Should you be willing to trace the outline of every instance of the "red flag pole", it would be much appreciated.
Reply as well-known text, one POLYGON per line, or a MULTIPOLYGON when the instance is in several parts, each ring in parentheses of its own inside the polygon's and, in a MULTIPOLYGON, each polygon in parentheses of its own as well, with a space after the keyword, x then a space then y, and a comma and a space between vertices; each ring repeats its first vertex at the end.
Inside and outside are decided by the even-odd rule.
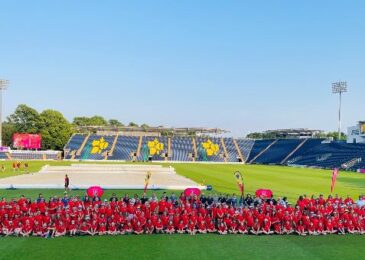
POLYGON ((151 172, 147 172, 147 175, 145 181, 144 193, 148 192, 147 191, 151 176, 151 172))
POLYGON ((337 168, 336 167, 333 171, 331 185, 331 193, 333 193, 335 186, 338 174, 339 174, 339 169, 337 168))

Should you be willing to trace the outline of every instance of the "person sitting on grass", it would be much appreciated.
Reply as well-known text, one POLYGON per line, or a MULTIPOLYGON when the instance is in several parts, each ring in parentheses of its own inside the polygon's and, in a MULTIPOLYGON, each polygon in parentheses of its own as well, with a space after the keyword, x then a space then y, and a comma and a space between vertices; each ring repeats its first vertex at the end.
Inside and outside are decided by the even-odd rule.
POLYGON ((151 220, 149 219, 148 219, 145 226, 145 233, 148 234, 153 234, 154 230, 154 226, 151 220))
POLYGON ((299 220, 299 221, 295 228, 295 233, 301 236, 305 236, 307 235, 307 231, 306 233, 305 228, 302 220, 299 220))
POLYGON ((155 229, 156 234, 160 234, 164 233, 163 229, 163 225, 161 219, 158 219, 156 224, 155 225, 154 229, 155 229))
POLYGON ((83 221, 79 229, 79 235, 83 236, 87 235, 91 235, 90 229, 89 226, 88 226, 86 221, 83 221))
MULTIPOLYGON (((6 236, 10 236, 14 234, 15 234, 15 229, 13 221, 9 220, 7 224, 4 224, 2 231, 2 233, 6 236)), ((20 232, 19 230, 18 235, 20 232)))
POLYGON ((177 227, 176 232, 179 234, 183 234, 187 231, 185 231, 185 226, 182 219, 181 221, 180 219, 180 221, 177 227))
POLYGON ((21 235, 24 237, 29 237, 32 233, 32 226, 29 220, 30 219, 27 219, 24 226, 23 226, 21 231, 20 234, 21 235))
POLYGON ((238 232, 238 224, 236 220, 234 220, 230 223, 228 232, 231 234, 237 234, 238 232))
POLYGON ((103 236, 107 234, 107 230, 106 226, 104 222, 100 222, 98 228, 98 232, 96 233, 100 236, 103 236))
POLYGON ((116 224, 115 222, 111 222, 108 226, 107 230, 107 234, 113 236, 115 236, 119 234, 118 230, 117 229, 116 224))
POLYGON ((36 220, 34 220, 33 231, 32 230, 32 235, 38 237, 36 236, 41 237, 42 237, 43 234, 42 229, 43 231, 42 227, 42 223, 41 223, 36 220))
POLYGON ((13 234, 17 237, 21 235, 22 230, 23 226, 22 222, 19 221, 16 225, 14 222, 14 232, 13 234))
POLYGON ((283 229, 283 234, 285 234, 289 235, 293 233, 294 231, 292 223, 290 220, 288 220, 284 222, 283 229))
POLYGON ((267 218, 265 218, 262 226, 262 231, 261 229, 262 234, 269 235, 270 235, 274 233, 271 229, 271 221, 267 218))
POLYGON ((202 234, 206 234, 207 233, 207 229, 206 224, 204 220, 203 220, 199 222, 198 225, 198 233, 202 234))
POLYGON ((170 235, 175 233, 175 229, 172 221, 169 221, 168 225, 167 225, 165 233, 167 234, 171 234, 170 235))
POLYGON ((134 233, 132 232, 134 232, 133 227, 130 221, 128 221, 124 228, 124 231, 126 235, 130 235, 134 233))
POLYGON ((92 237, 93 236, 94 236, 98 234, 98 223, 96 219, 94 219, 91 223, 89 231, 92 237))
POLYGON ((227 228, 226 224, 222 221, 220 221, 220 223, 218 225, 218 233, 221 235, 227 235, 227 228))
POLYGON ((63 221, 59 221, 59 222, 55 227, 54 237, 60 237, 65 236, 67 231, 66 228, 66 227, 63 221))
POLYGON ((144 229, 142 223, 141 225, 140 221, 137 221, 137 222, 134 227, 134 234, 139 235, 140 235, 144 233, 144 229))
POLYGON ((187 233, 191 235, 196 235, 197 230, 196 227, 195 223, 191 220, 188 225, 187 229, 187 233))
POLYGON ((76 220, 71 220, 71 222, 68 228, 69 232, 69 234, 72 238, 72 236, 76 236, 78 232, 78 227, 75 221, 76 220))
POLYGON ((346 220, 345 225, 346 231, 351 234, 356 234, 357 232, 353 223, 351 219, 347 221, 346 220))

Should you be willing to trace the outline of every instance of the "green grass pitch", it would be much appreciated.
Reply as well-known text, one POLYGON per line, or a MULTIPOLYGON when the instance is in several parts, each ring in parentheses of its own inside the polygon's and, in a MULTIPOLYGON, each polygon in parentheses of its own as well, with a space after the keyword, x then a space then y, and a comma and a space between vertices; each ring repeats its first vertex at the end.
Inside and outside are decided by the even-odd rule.
MULTIPOLYGON (((217 235, 199 235, 195 236, 183 235, 156 235, 148 236, 91 237, 84 237, 52 239, 30 238, 0 238, 0 259, 101 259, 197 259, 281 259, 285 258, 308 259, 363 259, 365 252, 365 237, 358 235, 309 237, 287 236, 261 236, 257 237, 236 235, 221 236, 217 235)), ((237 193, 237 188, 233 174, 236 170, 243 172, 246 192, 253 193, 259 188, 271 188, 276 196, 287 196, 290 202, 294 203, 300 194, 315 195, 322 193, 327 196, 330 190, 331 171, 308 169, 300 169, 274 166, 207 164, 173 164, 178 173, 194 180, 200 184, 212 184, 214 193, 237 193)), ((341 196, 351 195, 354 199, 359 195, 365 193, 365 176, 356 173, 340 172, 335 191, 341 196)), ((23 194, 34 199, 41 192, 47 197, 55 195, 62 196, 64 191, 58 190, 0 190, 0 196, 9 198, 18 197, 23 194)), ((30 162, 30 171, 38 171, 44 164, 61 165, 67 165, 71 162, 30 162)), ((21 171, 15 173, 11 168, 11 162, 4 162, 7 171, 0 173, 1 178, 18 174, 26 174, 21 171)), ((110 196, 112 192, 116 192, 119 197, 126 193, 134 194, 142 191, 106 191, 105 196, 110 196)), ((71 191, 71 195, 82 195, 83 191, 71 191)), ((156 193, 161 194, 161 190, 156 193)))

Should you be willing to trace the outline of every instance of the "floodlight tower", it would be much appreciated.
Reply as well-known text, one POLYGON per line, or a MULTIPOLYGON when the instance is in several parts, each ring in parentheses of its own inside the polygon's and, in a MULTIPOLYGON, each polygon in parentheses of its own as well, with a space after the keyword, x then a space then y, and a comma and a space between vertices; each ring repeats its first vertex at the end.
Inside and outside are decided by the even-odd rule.
POLYGON ((339 94, 339 110, 338 114, 339 118, 338 137, 339 141, 341 138, 341 115, 342 97, 342 93, 346 93, 347 91, 347 82, 345 81, 341 81, 333 83, 332 84, 332 93, 335 94, 339 94))
POLYGON ((0 79, 0 146, 2 146, 2 99, 3 91, 6 90, 9 83, 9 81, 7 80, 0 79))

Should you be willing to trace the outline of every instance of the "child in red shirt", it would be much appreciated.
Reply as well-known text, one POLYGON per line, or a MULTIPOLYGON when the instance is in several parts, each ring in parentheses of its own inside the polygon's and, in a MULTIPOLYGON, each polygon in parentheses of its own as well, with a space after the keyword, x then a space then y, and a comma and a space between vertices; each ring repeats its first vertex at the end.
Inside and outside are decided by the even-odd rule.
POLYGON ((24 226, 22 227, 22 231, 19 233, 24 237, 29 237, 31 235, 32 231, 32 227, 29 220, 26 220, 26 222, 24 226))
POLYGON ((138 221, 135 226, 134 229, 134 233, 138 235, 144 234, 143 233, 144 231, 142 226, 140 222, 138 221))
POLYGON ((166 228, 165 233, 168 234, 173 234, 175 233, 175 229, 172 221, 169 221, 169 222, 166 228))
POLYGON ((108 226, 108 232, 107 230, 108 235, 112 235, 113 236, 118 235, 118 233, 117 228, 115 222, 111 222, 108 226))
POLYGON ((78 230, 77 226, 74 220, 71 220, 71 222, 68 228, 69 232, 69 233, 71 237, 76 235, 77 234, 77 230, 78 230))
POLYGON ((14 234, 14 225, 13 221, 10 220, 6 225, 4 225, 3 229, 3 233, 5 236, 9 236, 14 234))
POLYGON ((227 227, 226 225, 222 220, 218 226, 218 233, 221 235, 226 235, 227 233, 227 227))
POLYGON ((302 236, 306 236, 307 232, 306 232, 302 221, 300 220, 296 226, 295 228, 295 232, 299 235, 302 236))
POLYGON ((149 219, 146 224, 145 229, 145 233, 148 234, 152 234, 154 231, 154 226, 151 220, 149 219))
POLYGON ((58 223, 59 224, 55 226, 55 229, 54 236, 57 237, 65 236, 66 232, 66 228, 65 224, 61 221, 58 223))
POLYGON ((207 232, 207 230, 206 225, 204 220, 203 220, 199 222, 198 225, 198 232, 201 234, 206 234, 207 232))
POLYGON ((160 234, 164 233, 163 230, 163 225, 161 219, 158 219, 156 225, 155 223, 155 228, 156 234, 160 234))
POLYGON ((255 235, 258 235, 262 233, 260 224, 258 219, 257 218, 254 220, 254 224, 251 230, 251 233, 255 235))
POLYGON ((269 219, 265 218, 263 224, 262 230, 261 230, 263 234, 270 235, 274 233, 275 232, 271 231, 271 221, 269 219))
POLYGON ((180 222, 177 227, 177 233, 180 234, 184 234, 185 232, 185 226, 182 219, 181 221, 180 219, 180 222))
POLYGON ((195 223, 192 221, 190 221, 188 225, 187 232, 191 235, 195 235, 197 231, 195 227, 195 223))

